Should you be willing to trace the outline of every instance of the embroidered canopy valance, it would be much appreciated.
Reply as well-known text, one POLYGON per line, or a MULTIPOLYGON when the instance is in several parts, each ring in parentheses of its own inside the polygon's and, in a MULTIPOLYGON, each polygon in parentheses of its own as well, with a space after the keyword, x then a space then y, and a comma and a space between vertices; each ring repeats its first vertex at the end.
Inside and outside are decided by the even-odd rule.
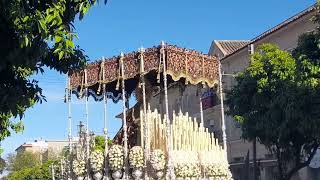
POLYGON ((166 65, 169 83, 175 81, 183 80, 191 84, 196 84, 203 83, 210 87, 213 87, 218 84, 219 77, 218 62, 217 58, 197 52, 197 51, 166 44, 165 46, 161 46, 161 45, 118 56, 107 59, 102 59, 88 65, 84 70, 70 73, 69 75, 70 81, 70 88, 81 97, 84 88, 89 88, 89 94, 94 96, 95 99, 99 99, 103 85, 106 84, 106 92, 113 97, 111 99, 117 99, 121 93, 119 90, 119 80, 124 77, 125 80, 125 87, 127 94, 131 94, 139 83, 139 78, 142 74, 152 85, 156 85, 160 83, 160 75, 163 69, 162 58, 167 58, 166 59, 166 65), (125 76, 121 78, 121 62, 123 63, 125 76), (160 54, 162 53, 166 55, 163 57, 160 54))

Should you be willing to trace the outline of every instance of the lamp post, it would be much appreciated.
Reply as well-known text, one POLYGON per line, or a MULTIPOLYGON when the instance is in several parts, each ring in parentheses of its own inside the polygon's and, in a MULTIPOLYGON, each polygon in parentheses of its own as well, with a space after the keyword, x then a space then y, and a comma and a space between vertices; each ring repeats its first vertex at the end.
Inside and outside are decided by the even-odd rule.
POLYGON ((221 69, 221 64, 220 60, 218 60, 219 66, 219 83, 220 99, 221 103, 220 108, 221 113, 222 129, 223 147, 223 148, 225 151, 227 157, 227 142, 226 127, 225 120, 224 103, 223 92, 222 77, 225 76, 229 76, 233 77, 236 75, 234 74, 225 74, 221 69))
MULTIPOLYGON (((220 59, 218 60, 219 66, 219 82, 220 90, 221 108, 222 129, 223 137, 223 146, 227 155, 227 142, 225 121, 224 106, 223 92, 222 81, 222 76, 229 76, 233 77, 236 75, 234 74, 224 74, 221 69, 221 64, 220 59)), ((254 180, 256 180, 258 179, 257 175, 257 171, 256 154, 256 138, 254 138, 252 143, 253 153, 253 172, 254 180)), ((254 54, 254 44, 249 44, 251 45, 248 45, 249 54, 252 55, 254 54)))
POLYGON ((227 157, 227 144, 226 127, 225 122, 224 105, 223 91, 222 82, 222 78, 221 63, 219 59, 218 61, 219 65, 218 69, 219 67, 219 83, 220 99, 221 103, 220 107, 221 113, 222 129, 223 146, 224 151, 225 149, 225 151, 227 157))

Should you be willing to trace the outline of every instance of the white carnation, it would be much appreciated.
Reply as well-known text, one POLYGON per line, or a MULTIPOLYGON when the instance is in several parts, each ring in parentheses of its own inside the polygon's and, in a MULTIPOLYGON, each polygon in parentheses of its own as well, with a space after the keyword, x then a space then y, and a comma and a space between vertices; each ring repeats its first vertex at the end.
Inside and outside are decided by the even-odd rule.
POLYGON ((91 167, 94 172, 98 172, 98 171, 102 170, 104 161, 104 157, 102 152, 98 150, 93 151, 90 155, 90 163, 91 167))
POLYGON ((200 177, 201 173, 201 171, 200 164, 198 158, 198 153, 193 151, 173 151, 173 157, 174 167, 175 173, 177 177, 184 177, 182 178, 191 177, 200 177))
POLYGON ((157 171, 160 171, 165 169, 166 162, 165 161, 165 156, 163 151, 159 149, 155 149, 157 150, 154 150, 151 154, 150 162, 153 169, 157 171))
POLYGON ((143 149, 139 146, 135 146, 132 148, 131 149, 129 153, 129 162, 131 167, 134 168, 139 168, 144 166, 144 154, 143 149))
POLYGON ((214 179, 225 180, 232 180, 232 175, 229 169, 229 165, 225 155, 223 154, 226 152, 218 151, 203 151, 199 153, 199 156, 201 164, 204 170, 206 175, 214 179))
POLYGON ((80 176, 84 175, 85 171, 85 166, 86 164, 84 160, 78 160, 76 158, 73 162, 73 171, 76 176, 80 176))
POLYGON ((121 170, 123 168, 124 160, 124 156, 123 147, 119 145, 112 145, 109 151, 109 163, 110 169, 114 171, 121 170))

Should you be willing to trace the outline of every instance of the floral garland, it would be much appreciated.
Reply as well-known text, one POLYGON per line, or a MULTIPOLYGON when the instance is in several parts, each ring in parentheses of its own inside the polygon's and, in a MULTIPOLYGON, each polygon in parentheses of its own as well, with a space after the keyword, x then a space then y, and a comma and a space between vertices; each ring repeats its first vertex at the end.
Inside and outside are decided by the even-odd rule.
POLYGON ((177 177, 184 177, 182 178, 191 177, 200 177, 201 173, 200 163, 199 162, 198 158, 198 154, 197 152, 189 151, 174 151, 173 153, 173 157, 174 167, 175 173, 177 177))
POLYGON ((123 147, 119 145, 112 145, 109 151, 109 166, 112 171, 122 170, 124 163, 124 156, 123 147))
POLYGON ((76 176, 80 176, 84 175, 85 171, 85 166, 86 164, 84 160, 80 160, 76 159, 73 161, 73 171, 76 176))
POLYGON ((91 167, 94 172, 98 172, 98 171, 102 170, 104 161, 104 157, 102 152, 100 150, 97 150, 93 151, 90 155, 90 163, 91 167))
POLYGON ((130 149, 129 156, 129 162, 131 167, 134 168, 140 168, 144 166, 144 154, 143 149, 139 146, 134 146, 134 147, 130 149))
POLYGON ((165 169, 165 163, 166 165, 165 159, 165 155, 163 151, 159 149, 155 149, 151 154, 150 162, 152 167, 155 171, 160 171, 165 169))

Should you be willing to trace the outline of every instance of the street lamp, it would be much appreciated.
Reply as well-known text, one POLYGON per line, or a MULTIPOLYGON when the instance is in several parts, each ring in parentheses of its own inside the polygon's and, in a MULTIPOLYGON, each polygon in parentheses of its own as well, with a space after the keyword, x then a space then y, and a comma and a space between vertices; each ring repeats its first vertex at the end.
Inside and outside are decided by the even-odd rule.
POLYGON ((221 69, 221 64, 220 60, 218 60, 219 66, 219 83, 220 99, 221 102, 220 107, 221 113, 222 129, 223 146, 223 148, 226 153, 226 157, 227 155, 227 139, 226 130, 225 117, 224 106, 223 89, 222 80, 222 76, 230 76, 234 77, 236 75, 232 74, 224 74, 221 69))
POLYGON ((219 59, 218 61, 219 65, 218 70, 219 68, 219 83, 220 99, 221 103, 220 107, 221 113, 222 129, 223 146, 224 151, 225 150, 227 156, 227 143, 226 128, 225 121, 224 108, 223 91, 222 82, 222 78, 221 63, 219 59))

